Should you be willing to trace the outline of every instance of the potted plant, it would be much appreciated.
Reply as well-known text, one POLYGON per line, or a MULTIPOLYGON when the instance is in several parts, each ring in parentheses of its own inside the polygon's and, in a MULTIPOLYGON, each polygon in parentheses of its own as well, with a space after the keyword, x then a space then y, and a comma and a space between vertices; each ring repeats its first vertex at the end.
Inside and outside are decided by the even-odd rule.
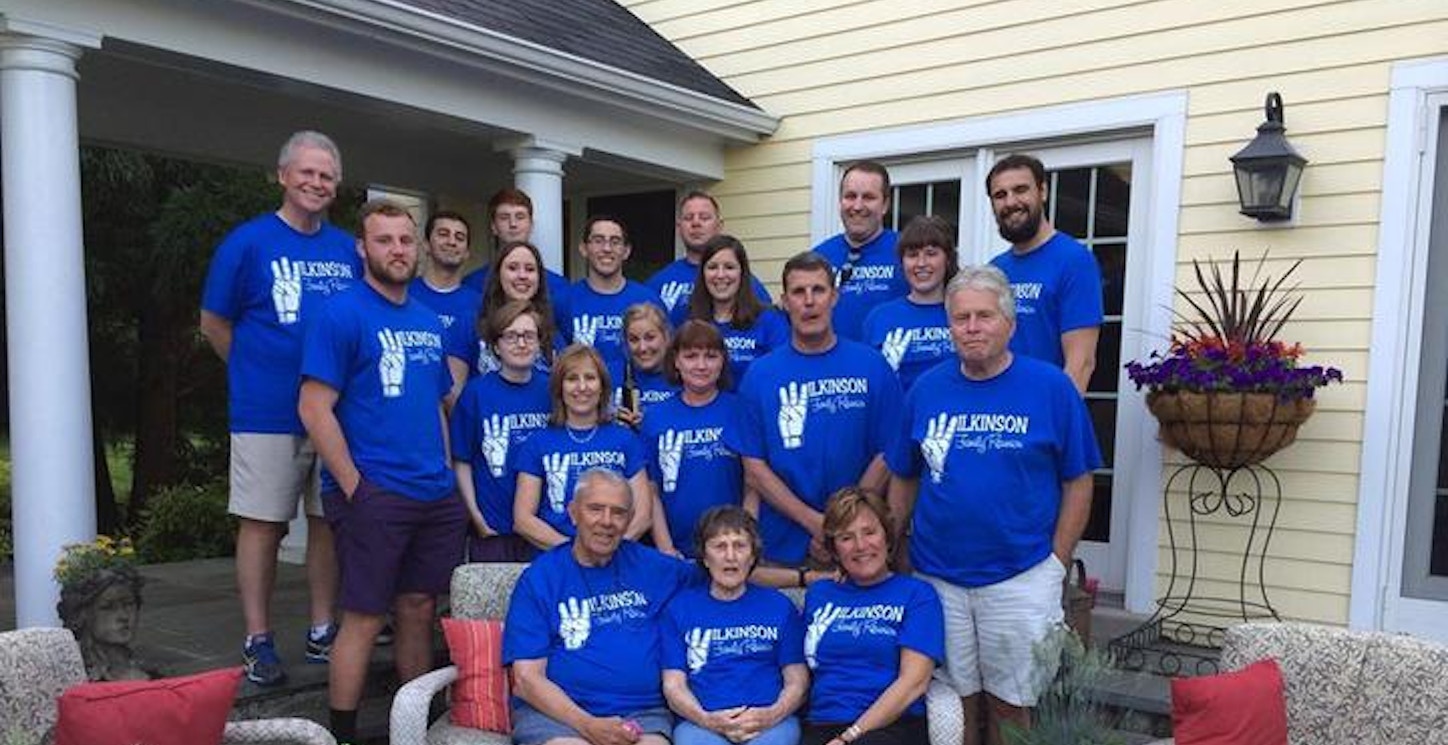
POLYGON ((1240 257, 1234 252, 1226 278, 1220 265, 1212 264, 1208 273, 1193 259, 1193 267, 1200 299, 1178 287, 1176 293, 1186 308, 1173 310, 1176 319, 1168 352, 1153 352, 1147 362, 1133 361, 1125 365, 1138 390, 1147 388, 1147 406, 1160 422, 1160 440, 1203 465, 1232 470, 1259 462, 1294 442, 1299 426, 1315 411, 1315 389, 1344 379, 1339 368, 1299 364, 1304 351, 1300 344, 1283 342, 1277 336, 1303 299, 1286 282, 1302 261, 1295 262, 1277 279, 1262 274, 1265 253, 1244 287, 1240 257))

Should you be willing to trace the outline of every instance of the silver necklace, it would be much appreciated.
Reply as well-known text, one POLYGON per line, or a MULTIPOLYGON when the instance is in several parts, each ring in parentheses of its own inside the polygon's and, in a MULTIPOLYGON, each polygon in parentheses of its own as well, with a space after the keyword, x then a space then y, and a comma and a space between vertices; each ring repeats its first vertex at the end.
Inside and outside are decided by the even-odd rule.
POLYGON ((579 444, 585 444, 592 440, 598 430, 598 425, 593 425, 586 430, 587 434, 582 436, 575 434, 575 428, 565 424, 565 430, 573 442, 579 444))

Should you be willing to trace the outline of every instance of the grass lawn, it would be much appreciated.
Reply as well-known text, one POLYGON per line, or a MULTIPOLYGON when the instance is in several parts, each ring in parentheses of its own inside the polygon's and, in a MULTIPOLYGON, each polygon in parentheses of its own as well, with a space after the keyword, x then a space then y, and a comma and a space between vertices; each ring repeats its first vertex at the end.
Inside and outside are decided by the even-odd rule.
MULTIPOLYGON (((129 439, 106 444, 106 454, 113 486, 118 502, 122 507, 127 502, 132 478, 132 447, 129 439)), ((0 504, 3 504, 4 513, 3 517, 8 521, 11 490, 11 458, 8 438, 0 438, 0 504)))

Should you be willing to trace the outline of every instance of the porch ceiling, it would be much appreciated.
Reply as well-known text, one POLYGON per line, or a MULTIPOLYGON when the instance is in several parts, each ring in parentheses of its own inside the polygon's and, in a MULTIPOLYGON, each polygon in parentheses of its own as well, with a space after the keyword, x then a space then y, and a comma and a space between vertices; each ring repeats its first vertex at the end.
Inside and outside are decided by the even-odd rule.
POLYGON ((347 180, 429 192, 477 195, 512 181, 510 155, 496 150, 529 138, 583 153, 566 163, 568 192, 626 191, 720 178, 724 147, 767 134, 767 114, 730 102, 686 103, 711 109, 694 117, 668 84, 640 82, 636 74, 617 72, 619 87, 610 90, 611 71, 594 69, 590 80, 567 80, 565 66, 579 62, 562 53, 549 70, 533 63, 550 53, 524 41, 529 56, 499 58, 497 34, 474 28, 436 28, 438 19, 390 2, 393 24, 359 12, 383 3, 292 0, 231 0, 203 3, 186 0, 7 0, 4 15, 102 34, 102 49, 89 51, 80 59, 80 130, 85 140, 165 152, 192 158, 264 165, 274 163, 276 147, 289 132, 309 127, 332 133, 343 150, 347 180))

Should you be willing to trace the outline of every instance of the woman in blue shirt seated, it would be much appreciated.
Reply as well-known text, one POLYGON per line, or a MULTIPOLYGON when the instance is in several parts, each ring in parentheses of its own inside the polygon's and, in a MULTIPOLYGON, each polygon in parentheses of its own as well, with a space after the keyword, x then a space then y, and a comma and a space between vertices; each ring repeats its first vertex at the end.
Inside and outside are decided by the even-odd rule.
POLYGON ((747 742, 756 745, 796 745, 800 729, 794 713, 804 700, 809 678, 803 659, 803 628, 795 605, 777 590, 751 585, 747 580, 761 554, 761 542, 754 517, 736 505, 711 508, 699 521, 694 543, 700 547, 699 562, 709 573, 709 586, 684 589, 667 606, 662 623, 663 691, 671 709, 681 718, 674 729, 674 745, 728 745, 747 742))
MULTIPOLYGON (((650 495, 642 444, 634 432, 610 419, 612 383, 600 354, 591 347, 575 344, 564 349, 555 360, 548 387, 551 404, 549 426, 534 433, 525 441, 514 464, 517 476, 514 504, 514 530, 535 546, 545 550, 569 541, 577 531, 567 511, 581 474, 595 468, 614 472, 626 479, 634 494, 650 495)), ((652 499, 639 498, 625 536, 635 540, 649 528, 652 512, 652 499)))
POLYGON ((804 618, 807 623, 804 646, 806 661, 815 675, 802 745, 915 745, 929 742, 924 699, 934 667, 944 658, 942 605, 934 588, 922 580, 890 571, 889 560, 894 547, 888 505, 882 497, 854 486, 837 491, 828 501, 823 518, 825 545, 845 575, 841 581, 819 581, 810 586, 806 596, 804 618))
POLYGON ((743 245, 731 235, 720 235, 706 242, 692 293, 687 303, 677 306, 687 312, 687 317, 674 319, 677 326, 687 319, 696 319, 715 324, 723 336, 729 353, 733 383, 738 385, 752 362, 775 348, 789 343, 790 334, 788 322, 784 314, 763 302, 752 288, 753 280, 748 257, 743 245))

